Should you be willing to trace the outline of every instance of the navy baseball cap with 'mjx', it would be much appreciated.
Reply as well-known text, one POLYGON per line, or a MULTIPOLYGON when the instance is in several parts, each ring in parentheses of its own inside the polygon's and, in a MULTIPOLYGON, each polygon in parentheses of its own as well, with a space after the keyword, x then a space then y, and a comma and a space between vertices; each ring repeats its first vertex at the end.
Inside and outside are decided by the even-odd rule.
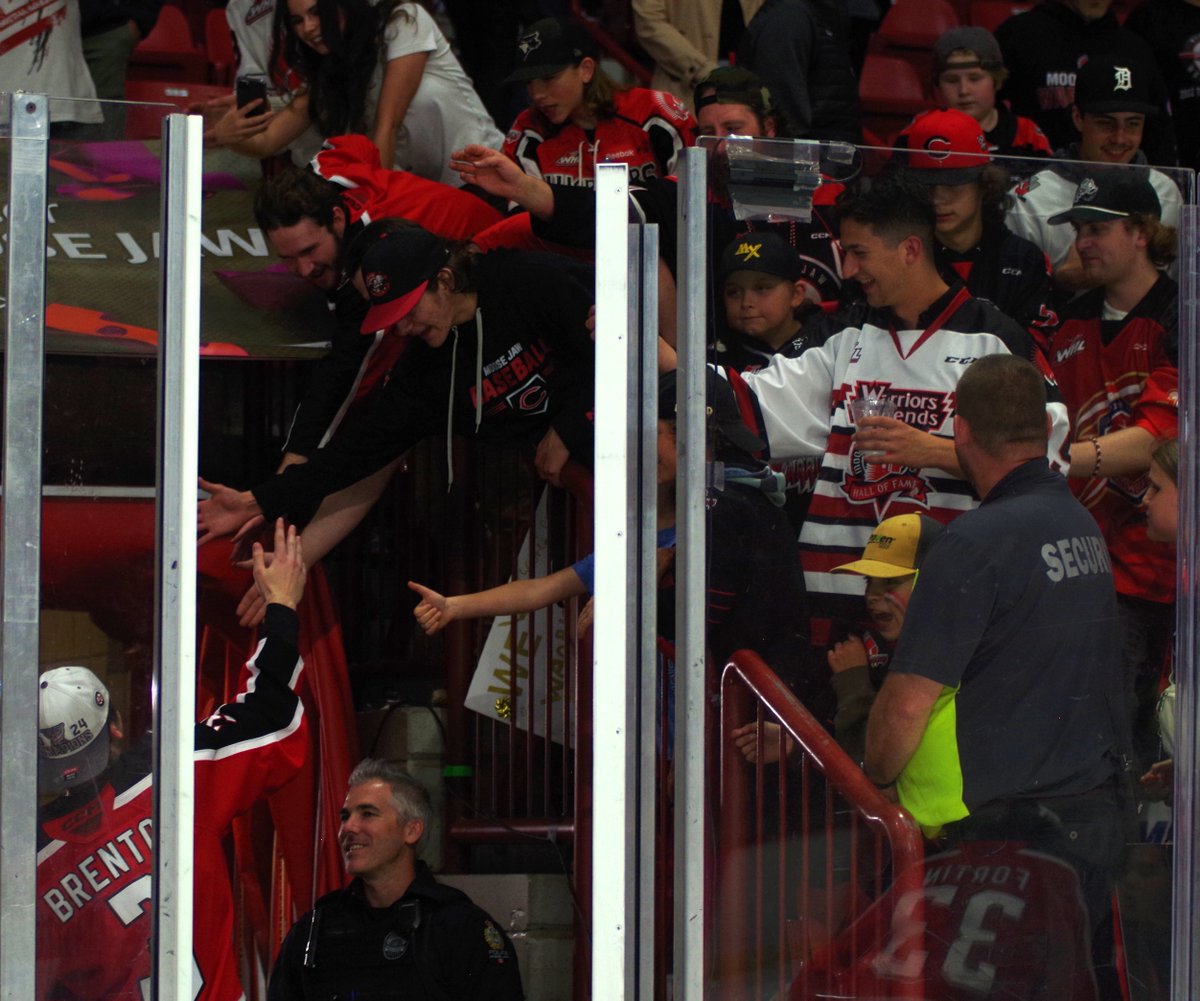
POLYGON ((362 332, 366 333, 390 327, 410 313, 427 289, 430 281, 447 261, 450 252, 444 240, 418 226, 407 226, 401 229, 383 233, 363 254, 359 269, 370 305, 361 326, 362 332))

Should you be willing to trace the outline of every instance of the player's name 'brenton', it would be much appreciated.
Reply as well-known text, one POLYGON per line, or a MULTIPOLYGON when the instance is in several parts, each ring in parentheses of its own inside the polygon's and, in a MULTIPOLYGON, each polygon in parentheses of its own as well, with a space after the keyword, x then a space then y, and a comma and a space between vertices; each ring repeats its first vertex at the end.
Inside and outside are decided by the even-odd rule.
MULTIPOLYGON (((121 881, 139 866, 144 866, 153 851, 152 818, 144 818, 135 826, 125 830, 84 858, 70 871, 61 877, 56 885, 43 893, 43 900, 64 924, 94 896, 108 890, 113 884, 121 881)), ((124 894, 145 879, 145 894, 129 900, 133 918, 139 914, 142 900, 148 899, 150 875, 146 874, 125 890, 112 894, 108 901, 116 910, 121 904, 124 894)))

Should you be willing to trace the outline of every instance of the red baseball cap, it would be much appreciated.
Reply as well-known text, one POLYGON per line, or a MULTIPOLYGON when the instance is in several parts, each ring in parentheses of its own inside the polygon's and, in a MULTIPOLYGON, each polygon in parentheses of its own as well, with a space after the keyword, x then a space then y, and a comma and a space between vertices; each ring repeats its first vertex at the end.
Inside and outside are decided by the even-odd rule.
POLYGON ((901 160, 915 179, 927 184, 959 185, 977 180, 984 167, 991 161, 987 141, 978 121, 964 112, 954 109, 927 111, 915 117, 897 138, 896 147, 907 150, 901 160))
POLYGON ((359 268, 370 305, 361 326, 362 332, 367 333, 392 326, 410 313, 427 289, 430 281, 447 261, 449 250, 444 240, 417 225, 382 234, 364 253, 359 268))

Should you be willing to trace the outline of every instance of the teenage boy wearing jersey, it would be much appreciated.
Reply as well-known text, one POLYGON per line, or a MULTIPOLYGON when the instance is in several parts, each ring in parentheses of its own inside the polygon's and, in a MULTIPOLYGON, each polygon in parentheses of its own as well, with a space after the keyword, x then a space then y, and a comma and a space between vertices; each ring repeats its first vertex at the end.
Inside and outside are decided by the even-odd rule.
POLYGON ((1143 505, 1154 442, 1176 437, 1178 430, 1178 287, 1162 270, 1175 258, 1175 230, 1162 224, 1156 192, 1144 176, 1103 174, 1081 181, 1073 207, 1050 220, 1062 228, 1072 227, 1084 272, 1097 287, 1069 303, 1047 353, 1072 418, 1071 473, 1074 492, 1099 522, 1110 552, 1123 625, 1127 695, 1137 708, 1136 747, 1143 760, 1152 758, 1156 748, 1154 709, 1160 676, 1174 624, 1175 546, 1148 539, 1143 505))
MULTIPOLYGON (((963 286, 947 286, 932 257, 934 214, 927 190, 894 170, 839 201, 845 276, 859 281, 865 300, 840 313, 822 317, 823 342, 795 358, 776 357, 765 369, 742 376, 729 373, 745 412, 767 441, 771 460, 807 455, 820 456, 821 472, 799 541, 809 595, 824 606, 824 614, 855 620, 861 615, 861 597, 853 581, 833 569, 858 557, 876 525, 889 516, 909 512, 925 513, 945 523, 978 503, 957 464, 953 449, 954 391, 961 374, 975 358, 997 353, 1039 358, 1028 334, 988 303, 974 299, 963 286), (897 404, 897 417, 865 418, 855 427, 848 404, 868 392, 885 391, 897 404)), ((1055 462, 1068 430, 1065 409, 1053 394, 1047 406, 1053 426, 1049 452, 1055 462)))
MULTIPOLYGON (((71 666, 45 671, 39 681, 39 771, 37 943, 37 999, 150 997, 151 886, 155 845, 152 827, 152 779, 149 735, 127 748, 122 746, 123 723, 109 703, 109 691, 89 669, 71 666)), ((238 696, 195 725, 195 892, 193 914, 194 996, 201 1001, 239 1001, 243 996, 233 944, 234 905, 223 844, 234 819, 297 775, 308 753, 307 718, 297 692, 303 666, 297 650, 298 624, 295 609, 304 590, 305 569, 299 536, 280 520, 275 526, 274 557, 269 567, 259 544, 253 553, 254 582, 267 606, 263 638, 243 670, 238 696)))

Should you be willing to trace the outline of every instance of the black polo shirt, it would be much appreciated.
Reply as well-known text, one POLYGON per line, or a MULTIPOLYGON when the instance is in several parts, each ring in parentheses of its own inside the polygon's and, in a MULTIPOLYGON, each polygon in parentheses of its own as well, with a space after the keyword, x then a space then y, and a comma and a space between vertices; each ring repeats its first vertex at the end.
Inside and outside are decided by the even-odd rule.
MULTIPOLYGON (((901 777, 911 782, 945 783, 933 798, 953 796, 957 782, 967 811, 1003 799, 1070 794, 1094 789, 1114 773, 1120 649, 1115 594, 1107 551, 1097 524, 1072 495, 1065 479, 1039 457, 1014 469, 996 485, 979 508, 954 520, 927 554, 890 671, 922 675, 957 692, 939 703, 918 752, 901 777)), ((958 817, 933 818, 943 823, 958 817)))

